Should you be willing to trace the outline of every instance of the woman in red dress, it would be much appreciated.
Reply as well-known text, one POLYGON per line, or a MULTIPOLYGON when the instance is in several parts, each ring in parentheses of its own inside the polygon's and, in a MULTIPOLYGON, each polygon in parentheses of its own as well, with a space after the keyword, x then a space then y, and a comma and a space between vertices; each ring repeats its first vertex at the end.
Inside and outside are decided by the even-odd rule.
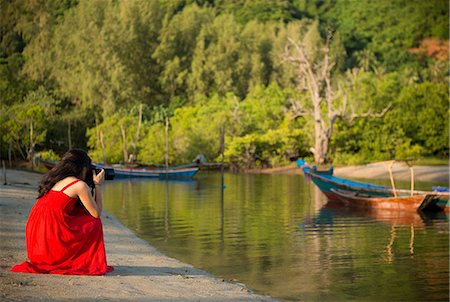
POLYGON ((91 167, 91 160, 85 151, 74 149, 66 153, 60 162, 43 177, 39 185, 39 195, 36 203, 32 208, 26 226, 26 246, 29 260, 13 267, 11 271, 16 272, 81 275, 102 275, 113 270, 113 267, 107 266, 102 227, 100 216, 102 209, 102 193, 100 187, 104 179, 104 169, 97 175, 91 167), (95 197, 92 195, 95 190, 95 197))

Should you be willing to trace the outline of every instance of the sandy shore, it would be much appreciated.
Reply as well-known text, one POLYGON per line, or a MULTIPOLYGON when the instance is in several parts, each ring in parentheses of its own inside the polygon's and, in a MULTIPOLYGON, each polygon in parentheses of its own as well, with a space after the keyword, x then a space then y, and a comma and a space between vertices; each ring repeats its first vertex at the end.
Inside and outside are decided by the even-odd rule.
MULTIPOLYGON (((381 162, 364 165, 356 166, 335 167, 334 174, 337 176, 349 178, 372 179, 390 179, 387 163, 381 162)), ((415 181, 428 182, 444 185, 449 183, 449 166, 413 166, 414 176, 415 181)), ((268 174, 302 174, 302 172, 294 162, 291 165, 278 168, 258 170, 248 171, 250 172, 268 174)), ((405 163, 398 162, 393 165, 392 169, 394 180, 410 181, 411 173, 409 168, 405 163)))
POLYGON ((11 266, 26 260, 25 237, 25 223, 31 207, 35 202, 37 182, 42 178, 40 174, 7 169, 7 181, 9 185, 4 185, 3 173, 0 178, 0 301, 165 301, 274 301, 269 297, 255 295, 243 285, 225 282, 214 277, 206 272, 161 254, 154 248, 136 236, 108 213, 104 212, 102 216, 108 264, 115 266, 115 271, 105 276, 74 276, 21 274, 8 272, 11 266))
MULTIPOLYGON (((354 178, 389 179, 389 175, 388 168, 386 163, 374 163, 361 166, 351 166, 336 168, 334 173, 339 176, 354 178)), ((413 173, 415 181, 426 182, 430 182, 438 184, 449 184, 449 166, 413 166, 413 173)), ((411 172, 409 167, 403 163, 395 163, 392 168, 394 180, 399 180, 410 181, 411 177, 411 172)))

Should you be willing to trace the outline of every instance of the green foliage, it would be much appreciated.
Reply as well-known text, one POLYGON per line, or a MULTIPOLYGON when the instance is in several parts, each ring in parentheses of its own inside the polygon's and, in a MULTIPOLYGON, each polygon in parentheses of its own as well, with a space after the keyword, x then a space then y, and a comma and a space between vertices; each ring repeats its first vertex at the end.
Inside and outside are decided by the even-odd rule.
POLYGON ((253 20, 256 20, 260 22, 275 21, 282 21, 287 22, 292 20, 298 13, 296 9, 292 4, 292 1, 284 0, 271 1, 261 0, 239 0, 237 1, 217 1, 217 9, 221 12, 226 11, 224 12, 232 13, 241 24, 244 24, 253 20))
POLYGON ((304 152, 305 146, 301 144, 304 137, 303 131, 298 129, 293 129, 289 127, 287 121, 275 129, 271 129, 262 135, 256 133, 252 133, 242 136, 233 138, 227 146, 225 154, 227 161, 231 164, 233 168, 240 168, 271 167, 288 164, 290 156, 304 152))
POLYGON ((163 88, 169 96, 182 95, 186 93, 188 76, 189 76, 198 37, 203 27, 209 27, 214 18, 214 14, 212 10, 208 8, 200 8, 196 5, 191 5, 169 19, 167 16, 164 20, 163 26, 159 34, 160 43, 155 50, 152 56, 162 68, 160 79, 163 88))
POLYGON ((384 0, 380 1, 337 1, 334 7, 328 11, 328 20, 334 20, 343 38, 346 48, 350 50, 350 55, 355 51, 360 51, 366 48, 371 50, 386 69, 393 70, 410 59, 409 49, 415 47, 422 38, 429 37, 438 37, 442 39, 448 39, 449 34, 448 29, 449 8, 447 1, 438 0, 434 1, 422 1, 418 0, 410 1, 397 1, 384 0))
POLYGON ((291 156, 305 153, 307 148, 305 143, 307 135, 301 128, 305 125, 295 120, 288 114, 283 114, 286 109, 287 94, 276 85, 272 85, 266 88, 259 86, 246 97, 239 105, 238 110, 235 114, 239 116, 236 129, 236 136, 229 138, 226 148, 225 156, 234 167, 242 167, 251 168, 256 166, 261 167, 271 167, 282 163, 286 164, 291 156))
POLYGON ((60 160, 60 156, 57 154, 51 149, 43 152, 41 152, 39 154, 40 158, 44 160, 58 161, 60 160))
MULTIPOLYGON (((88 145, 91 150, 91 155, 93 160, 98 162, 117 163, 119 162, 124 163, 129 159, 125 156, 124 151, 128 154, 134 153, 133 143, 137 144, 137 133, 138 117, 137 115, 133 116, 130 111, 120 110, 104 119, 102 123, 93 128, 87 130, 88 145)), ((142 137, 144 137, 146 133, 141 133, 142 137)))
POLYGON ((22 100, 28 92, 32 89, 34 85, 20 74, 23 64, 23 56, 19 53, 14 53, 5 59, 1 59, 0 70, 0 102, 2 106, 9 106, 22 100))
MULTIPOLYGON (((449 144, 448 139, 449 135, 448 104, 448 90, 445 84, 426 83, 416 84, 403 88, 397 99, 393 101, 393 109, 381 118, 367 119, 359 119, 352 124, 338 123, 335 137, 333 143, 335 150, 335 161, 342 163, 392 159, 417 158, 428 156, 448 157, 449 144)), ((384 99, 388 98, 388 90, 378 92, 384 99)), ((375 83, 375 88, 386 87, 395 87, 394 83, 387 86, 375 83)), ((360 97, 370 97, 363 93, 360 97)), ((370 99, 376 99, 373 95, 370 99)))
POLYGON ((240 96, 246 93, 238 89, 243 85, 240 85, 240 77, 239 56, 241 44, 239 42, 239 36, 240 30, 239 26, 235 21, 233 15, 224 14, 216 17, 210 26, 203 27, 197 39, 197 43, 192 64, 193 71, 190 78, 189 90, 193 96, 197 93, 205 95, 211 95, 211 92, 217 92, 222 96, 230 92, 240 96))
POLYGON ((293 98, 298 101, 300 111, 311 111, 311 104, 293 67, 282 62, 288 35, 306 44, 309 55, 320 61, 324 38, 328 29, 334 30, 329 53, 336 64, 333 73, 333 84, 341 94, 335 96, 339 104, 354 112, 378 112, 391 102, 392 109, 381 118, 354 118, 351 124, 338 120, 332 140, 332 157, 337 162, 365 161, 406 157, 448 157, 448 61, 414 54, 409 49, 418 47, 422 39, 430 37, 448 39, 448 4, 444 1, 353 1, 311 0, 267 1, 260 0, 218 1, 196 0, 162 1, 53 0, 49 1, 0 1, 0 24, 2 31, 0 46, 0 123, 1 133, 0 152, 3 157, 8 149, 23 158, 34 148, 64 153, 70 137, 73 147, 89 147, 95 161, 124 162, 127 154, 136 153, 138 161, 163 163, 165 150, 165 117, 170 118, 169 141, 170 163, 188 163, 199 153, 205 154, 208 160, 217 160, 220 154, 220 132, 225 129, 226 159, 237 167, 258 167, 284 164, 290 156, 307 155, 314 144, 312 119, 292 115, 293 98), (143 120, 138 137, 139 107, 143 104, 143 120), (29 137, 32 124, 34 138, 29 137))
POLYGON ((56 27, 52 41, 52 56, 53 62, 50 72, 50 77, 57 83, 60 93, 66 97, 73 99, 83 107, 89 110, 95 109, 108 115, 121 106, 136 103, 144 103, 151 105, 156 103, 156 93, 158 89, 155 71, 159 70, 150 55, 156 47, 157 33, 161 23, 161 15, 156 1, 128 1, 112 4, 108 1, 97 0, 95 1, 83 1, 75 8, 68 11, 60 25, 56 27))
POLYGON ((438 84, 427 82, 405 87, 399 96, 398 103, 398 109, 395 117, 399 126, 402 128, 406 136, 410 138, 414 144, 417 144, 427 151, 425 154, 430 155, 448 156, 449 148, 449 113, 448 109, 449 95, 448 86, 444 84, 438 84))
POLYGON ((174 151, 176 155, 175 160, 182 162, 190 162, 199 154, 204 154, 209 161, 216 160, 220 153, 220 137, 223 126, 226 132, 232 132, 234 128, 230 121, 233 119, 232 110, 239 100, 231 94, 224 98, 215 95, 208 99, 198 99, 196 105, 177 109, 171 122, 172 128, 171 134, 174 151))
POLYGON ((47 130, 56 112, 59 102, 47 91, 41 85, 38 89, 27 94, 24 101, 9 107, 4 112, 2 109, 1 127, 3 135, 2 140, 20 153, 23 159, 30 156, 36 145, 41 144, 45 139, 47 130))

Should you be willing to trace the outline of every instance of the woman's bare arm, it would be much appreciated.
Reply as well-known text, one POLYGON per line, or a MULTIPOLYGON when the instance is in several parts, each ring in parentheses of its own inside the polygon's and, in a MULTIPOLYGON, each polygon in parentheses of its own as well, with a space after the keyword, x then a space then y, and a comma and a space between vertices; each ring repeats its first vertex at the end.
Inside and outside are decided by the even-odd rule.
POLYGON ((97 185, 96 183, 95 188, 95 201, 100 212, 100 214, 103 208, 103 199, 101 185, 97 185))
POLYGON ((98 203, 94 199, 91 193, 90 188, 85 182, 79 182, 79 186, 77 182, 77 184, 75 193, 76 193, 84 206, 91 215, 96 218, 99 218, 101 213, 101 208, 99 208, 98 203))
POLYGON ((95 198, 92 196, 90 187, 86 183, 82 181, 74 185, 75 193, 79 198, 85 207, 92 216, 96 218, 99 218, 101 214, 103 206, 103 200, 102 191, 100 187, 104 179, 104 171, 103 168, 97 176, 94 171, 93 179, 96 187, 95 192, 95 198))
POLYGON ((93 178, 95 186, 95 200, 98 208, 100 212, 101 213, 103 206, 103 199, 101 185, 103 183, 105 175, 105 173, 104 169, 100 169, 102 170, 98 173, 100 174, 96 174, 95 169, 93 172, 93 178))

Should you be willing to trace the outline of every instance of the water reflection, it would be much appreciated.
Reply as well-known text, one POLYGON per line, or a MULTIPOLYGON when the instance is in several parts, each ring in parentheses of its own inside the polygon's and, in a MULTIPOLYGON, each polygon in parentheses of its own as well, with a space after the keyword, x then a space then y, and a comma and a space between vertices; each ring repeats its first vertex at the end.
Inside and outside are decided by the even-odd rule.
POLYGON ((238 280, 257 292, 270 295, 281 300, 333 301, 342 300, 448 300, 448 225, 448 218, 444 216, 373 210, 351 209, 332 204, 311 184, 307 184, 299 175, 239 175, 201 172, 197 175, 195 181, 129 181, 111 182, 105 186, 105 208, 138 234, 165 253, 228 280, 238 280))

